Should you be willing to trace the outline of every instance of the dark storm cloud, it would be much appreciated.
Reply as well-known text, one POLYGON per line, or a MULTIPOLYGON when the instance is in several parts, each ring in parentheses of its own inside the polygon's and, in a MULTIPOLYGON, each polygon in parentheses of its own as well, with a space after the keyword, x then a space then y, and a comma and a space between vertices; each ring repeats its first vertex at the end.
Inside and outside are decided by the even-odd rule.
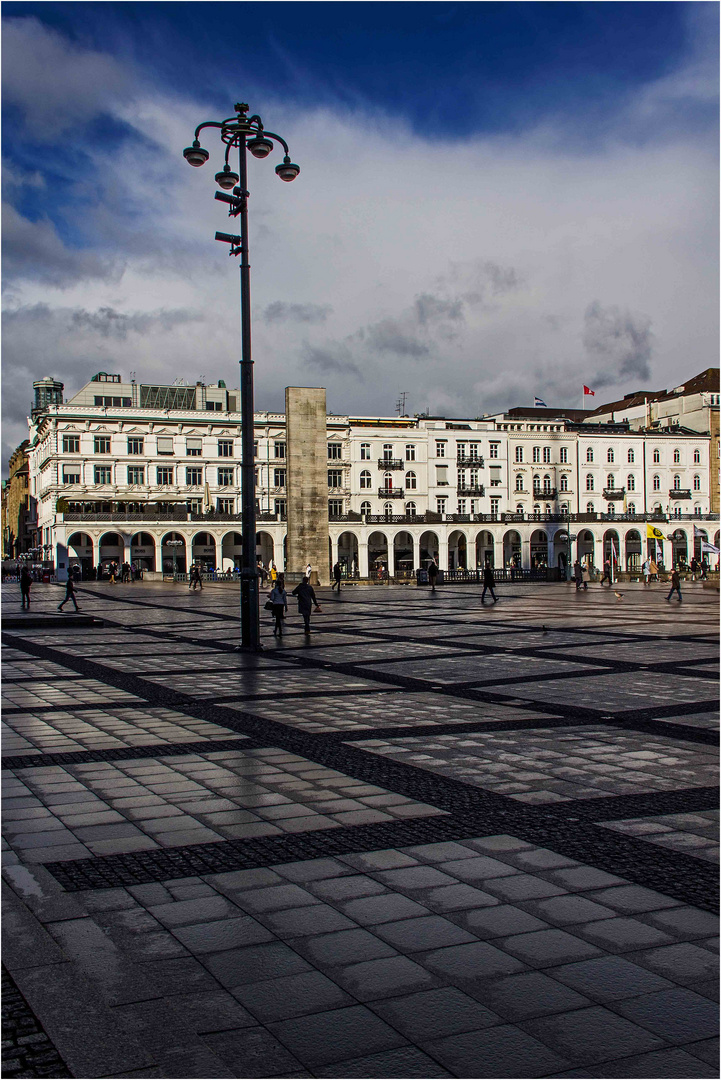
POLYGON ((428 293, 424 293, 417 296, 414 303, 414 308, 417 319, 420 324, 425 326, 434 323, 447 320, 454 322, 464 321, 463 306, 461 300, 450 300, 435 296, 428 293))
POLYGON ((73 327, 97 333, 103 337, 125 340, 129 333, 143 334, 153 332, 163 332, 182 324, 201 321, 203 317, 200 313, 183 310, 164 310, 148 313, 123 313, 109 307, 103 307, 94 312, 89 312, 83 309, 68 312, 70 322, 73 327))
POLYGON ((460 263, 452 263, 448 273, 439 280, 441 285, 454 291, 467 303, 472 306, 485 305, 519 289, 523 282, 517 271, 512 266, 503 266, 491 260, 477 260, 472 262, 460 263))
POLYGON ((413 335, 412 330, 406 325, 404 320, 384 319, 366 328, 363 334, 366 344, 374 351, 382 353, 392 353, 400 356, 417 358, 428 355, 430 350, 427 345, 413 335))
POLYGON ((593 367, 589 369, 589 375, 599 387, 608 386, 632 378, 644 380, 650 377, 650 362, 653 339, 650 320, 647 316, 620 309, 616 306, 602 307, 598 301, 594 301, 587 307, 584 317, 583 344, 593 367))
POLYGON ((46 220, 31 222, 18 213, 12 206, 4 204, 2 216, 3 236, 3 275, 5 282, 33 281, 63 289, 68 288, 80 281, 95 280, 116 281, 123 275, 124 263, 120 260, 101 257, 89 251, 68 249, 59 238, 52 223, 46 220))
POLYGON ((305 342, 303 350, 303 357, 306 364, 321 371, 329 373, 349 373, 361 378, 360 368, 352 360, 350 352, 346 345, 332 343, 324 347, 312 346, 305 342))
POLYGON ((332 305, 289 303, 282 301, 275 301, 265 307, 262 313, 262 318, 267 322, 273 324, 287 322, 296 322, 310 324, 319 324, 325 322, 333 310, 332 305))

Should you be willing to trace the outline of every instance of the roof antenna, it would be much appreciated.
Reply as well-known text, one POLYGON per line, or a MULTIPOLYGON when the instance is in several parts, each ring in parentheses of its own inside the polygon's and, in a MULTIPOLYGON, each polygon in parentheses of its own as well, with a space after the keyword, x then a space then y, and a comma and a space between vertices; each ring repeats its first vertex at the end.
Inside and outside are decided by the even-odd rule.
POLYGON ((404 392, 400 392, 399 397, 396 403, 396 410, 399 416, 404 417, 406 416, 406 402, 407 392, 403 391, 404 392))

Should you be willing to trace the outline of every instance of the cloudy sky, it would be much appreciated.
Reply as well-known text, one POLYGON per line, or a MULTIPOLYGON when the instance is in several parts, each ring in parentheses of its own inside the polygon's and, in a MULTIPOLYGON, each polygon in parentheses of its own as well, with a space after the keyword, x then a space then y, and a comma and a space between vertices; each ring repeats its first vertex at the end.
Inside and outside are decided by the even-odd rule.
POLYGON ((407 411, 469 416, 534 400, 578 406, 583 382, 597 390, 596 403, 642 387, 671 386, 717 362, 718 286, 717 154, 718 12, 717 3, 54 3, 3 3, 4 460, 24 434, 32 380, 52 373, 71 394, 99 370, 137 374, 138 381, 217 380, 238 385, 238 266, 212 236, 230 226, 214 196, 213 173, 223 165, 219 142, 208 135, 209 164, 192 170, 181 157, 197 123, 230 115, 241 99, 287 140, 302 174, 290 185, 274 177, 275 158, 250 162, 251 254, 257 408, 281 409, 286 384, 326 386, 330 411, 393 414, 400 391, 407 391, 407 411))

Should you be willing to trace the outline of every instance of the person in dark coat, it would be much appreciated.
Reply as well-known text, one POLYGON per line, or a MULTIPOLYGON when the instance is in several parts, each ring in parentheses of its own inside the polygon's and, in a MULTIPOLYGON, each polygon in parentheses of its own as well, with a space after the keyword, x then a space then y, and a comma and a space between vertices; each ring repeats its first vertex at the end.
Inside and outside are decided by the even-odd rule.
POLYGON ((428 568, 428 577, 433 592, 435 591, 436 583, 438 577, 439 571, 438 565, 434 559, 432 559, 428 568))
POLYGON ((613 584, 611 576, 611 565, 610 560, 607 559, 604 563, 604 572, 599 584, 603 585, 604 581, 608 580, 609 588, 613 584))
POLYGON ((671 588, 666 600, 669 602, 674 591, 677 593, 679 602, 682 601, 680 586, 680 579, 678 570, 674 569, 671 576, 671 588))
POLYGON ((73 579, 71 574, 69 575, 66 584, 66 592, 64 600, 58 607, 58 611, 62 611, 68 600, 72 600, 76 612, 79 611, 76 599, 73 579))
POLYGON ((23 566, 20 575, 20 587, 22 603, 22 608, 30 610, 30 591, 32 583, 32 577, 26 566, 23 566))
POLYGON ((332 586, 332 592, 337 587, 339 594, 341 590, 341 576, 342 578, 341 568, 339 562, 336 562, 333 568, 333 574, 334 582, 332 586))
POLYGON ((298 610, 304 621, 304 631, 306 634, 310 633, 310 620, 311 612, 314 606, 316 613, 321 610, 318 604, 313 587, 309 583, 307 576, 305 576, 302 581, 293 591, 292 595, 297 596, 298 600, 298 610))
POLYGON ((486 593, 487 589, 491 593, 494 603, 498 602, 494 590, 494 572, 493 568, 489 562, 486 561, 483 572, 483 589, 481 599, 481 603, 484 603, 486 593))
POLYGON ((576 589, 578 592, 582 587, 587 588, 587 585, 584 581, 583 572, 583 568, 579 560, 576 560, 574 564, 574 577, 576 589))

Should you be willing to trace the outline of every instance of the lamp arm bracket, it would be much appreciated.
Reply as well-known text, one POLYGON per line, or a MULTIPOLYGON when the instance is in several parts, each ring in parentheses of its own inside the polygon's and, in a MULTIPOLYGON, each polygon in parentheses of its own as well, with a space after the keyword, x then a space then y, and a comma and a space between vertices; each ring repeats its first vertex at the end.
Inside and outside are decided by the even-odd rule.
POLYGON ((203 129, 208 127, 221 128, 225 126, 223 123, 211 121, 207 121, 199 125, 195 130, 195 139, 198 139, 199 134, 203 129))
POLYGON ((268 137, 277 141, 282 145, 284 149, 286 154, 289 154, 289 150, 288 145, 284 139, 278 135, 274 133, 264 130, 263 132, 264 136, 268 137))

